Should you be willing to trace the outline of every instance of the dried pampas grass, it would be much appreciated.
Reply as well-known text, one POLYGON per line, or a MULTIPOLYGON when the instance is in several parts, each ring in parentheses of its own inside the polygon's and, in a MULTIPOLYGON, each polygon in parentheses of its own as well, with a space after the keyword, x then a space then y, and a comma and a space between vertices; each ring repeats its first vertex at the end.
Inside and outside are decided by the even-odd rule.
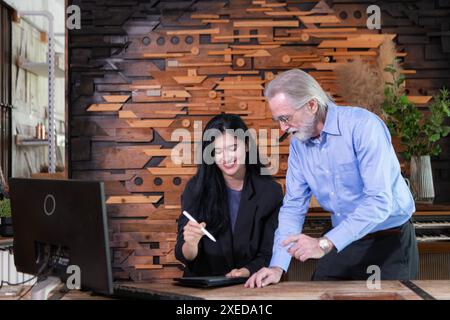
POLYGON ((379 54, 377 60, 377 66, 379 75, 383 82, 383 91, 385 82, 392 82, 393 80, 392 74, 383 70, 388 66, 392 65, 396 71, 395 77, 398 77, 402 70, 403 70, 399 62, 399 61, 396 57, 396 50, 395 43, 391 40, 385 40, 380 47, 379 54))
POLYGON ((392 82, 392 76, 383 70, 389 65, 394 64, 395 69, 400 70, 400 66, 396 58, 396 53, 395 44, 392 40, 386 39, 380 47, 379 53, 376 61, 364 61, 359 57, 355 57, 352 61, 337 68, 336 67, 337 82, 339 94, 349 105, 362 107, 381 115, 381 105, 384 100, 384 87, 386 82, 392 82))
MULTIPOLYGON (((379 78, 377 70, 368 63, 363 61, 357 56, 353 61, 340 67, 336 70, 338 79, 339 92, 345 102, 353 106, 359 106, 376 113, 384 98, 379 94, 382 84, 379 78)), ((381 94, 383 95, 383 91, 381 89, 381 94)))

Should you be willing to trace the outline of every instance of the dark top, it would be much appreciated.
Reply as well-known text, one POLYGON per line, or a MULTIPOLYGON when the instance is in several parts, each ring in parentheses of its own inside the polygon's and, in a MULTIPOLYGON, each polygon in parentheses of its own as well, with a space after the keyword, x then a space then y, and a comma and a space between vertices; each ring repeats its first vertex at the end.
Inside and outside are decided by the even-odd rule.
POLYGON ((236 220, 237 219, 240 202, 241 196, 241 191, 235 190, 232 189, 227 187, 228 200, 228 204, 232 233, 234 233, 234 229, 236 220))
MULTIPOLYGON (((189 220, 181 214, 178 220, 178 234, 175 249, 176 258, 185 265, 184 276, 209 276, 224 275, 232 270, 245 267, 253 274, 261 268, 269 265, 272 254, 274 234, 278 224, 278 214, 283 198, 282 187, 269 177, 247 175, 241 193, 241 197, 233 236, 231 225, 219 234, 213 234, 217 241, 216 243, 205 236, 200 239, 197 257, 191 261, 187 261, 182 252, 182 247, 184 243, 183 234, 183 229, 189 220)), ((181 197, 182 209, 188 211, 193 217, 197 219, 196 213, 191 210, 193 206, 192 181, 190 179, 181 197)))

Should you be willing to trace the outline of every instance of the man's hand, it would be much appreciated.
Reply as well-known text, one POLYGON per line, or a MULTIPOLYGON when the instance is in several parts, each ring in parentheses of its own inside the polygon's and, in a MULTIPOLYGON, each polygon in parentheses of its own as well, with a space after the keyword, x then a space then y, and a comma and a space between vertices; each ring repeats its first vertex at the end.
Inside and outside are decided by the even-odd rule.
POLYGON ((245 284, 245 288, 254 288, 256 287, 261 288, 270 284, 274 284, 279 282, 283 273, 283 269, 279 267, 270 267, 268 268, 262 268, 257 272, 250 277, 245 284))
POLYGON ((325 253, 319 246, 319 239, 310 237, 304 234, 297 235, 291 236, 281 242, 283 246, 287 246, 290 244, 294 244, 288 249, 288 253, 293 257, 303 262, 311 258, 315 259, 319 259, 323 257, 325 253))
POLYGON ((249 277, 250 275, 250 271, 246 268, 242 268, 238 269, 234 269, 230 271, 230 272, 225 275, 227 277, 249 277))

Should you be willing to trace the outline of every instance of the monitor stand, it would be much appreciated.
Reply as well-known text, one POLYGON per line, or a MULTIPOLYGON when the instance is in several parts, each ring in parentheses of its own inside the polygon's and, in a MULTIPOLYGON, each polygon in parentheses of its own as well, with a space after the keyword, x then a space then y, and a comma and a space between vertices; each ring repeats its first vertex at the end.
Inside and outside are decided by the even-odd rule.
POLYGON ((57 277, 49 276, 42 280, 38 280, 37 284, 34 286, 31 292, 31 300, 47 300, 48 298, 49 293, 53 290, 59 285, 61 284, 61 280, 57 277))

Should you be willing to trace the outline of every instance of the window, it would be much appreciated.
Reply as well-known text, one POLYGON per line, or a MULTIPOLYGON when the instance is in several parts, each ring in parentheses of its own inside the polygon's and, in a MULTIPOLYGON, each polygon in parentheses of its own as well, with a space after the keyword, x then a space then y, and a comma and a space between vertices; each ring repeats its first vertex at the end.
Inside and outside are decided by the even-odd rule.
POLYGON ((11 174, 11 95, 11 11, 0 0, 0 84, 0 164, 7 179, 11 174))

